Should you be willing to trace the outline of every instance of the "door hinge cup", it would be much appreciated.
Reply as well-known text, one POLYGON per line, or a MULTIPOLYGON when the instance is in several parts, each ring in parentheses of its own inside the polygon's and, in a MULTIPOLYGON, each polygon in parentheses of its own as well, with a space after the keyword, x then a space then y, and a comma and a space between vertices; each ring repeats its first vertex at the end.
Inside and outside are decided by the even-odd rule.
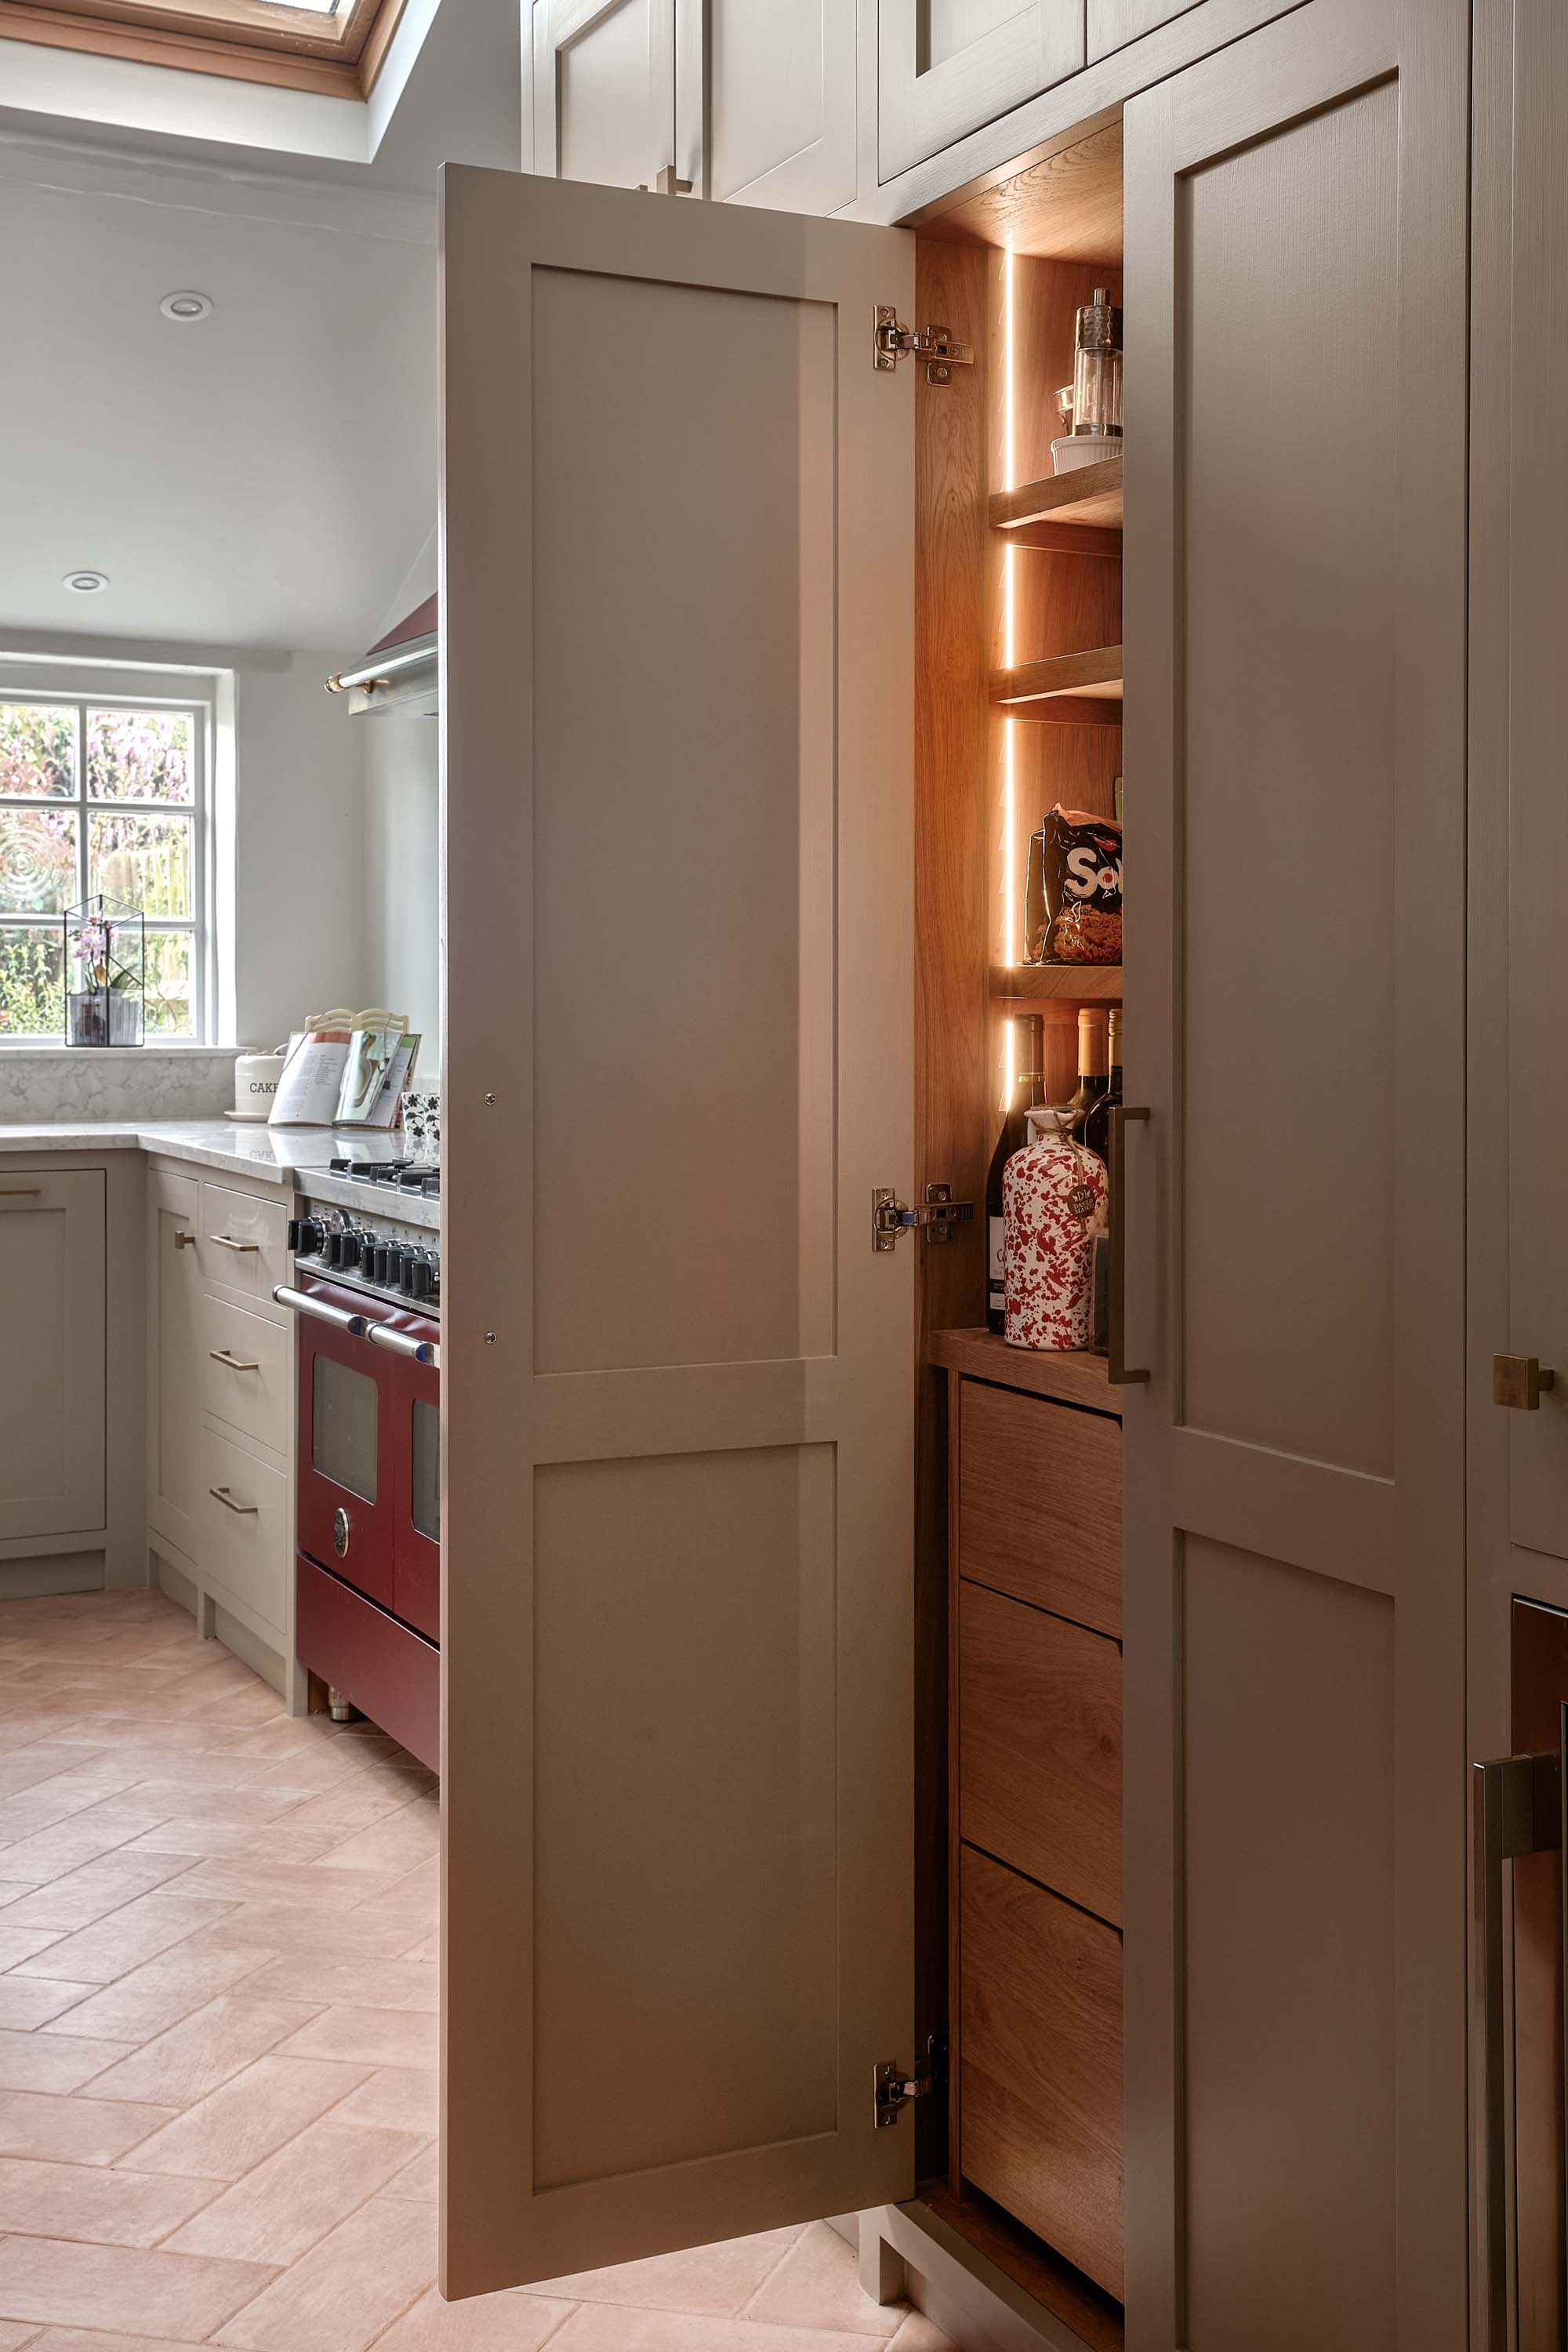
POLYGON ((874 2114, 876 2128, 892 2126, 907 2104, 945 2089, 947 2081, 947 2035, 935 2033, 928 2038, 925 2053, 910 2073, 895 2062, 881 2062, 874 2067, 874 2114))
POLYGON ((951 1186, 943 1182, 926 1185, 924 1204, 912 1209, 900 1202, 894 1188, 874 1188, 872 1197, 872 1244, 874 1254, 893 1251, 901 1233, 911 1230, 923 1231, 931 1244, 947 1244, 954 1225, 973 1221, 974 1211, 973 1202, 952 1201, 951 1186))
POLYGON ((926 383, 938 386, 951 384, 953 366, 971 366, 974 363, 973 346, 954 341, 947 326, 934 324, 914 331, 900 323, 895 305, 876 305, 874 310, 873 366, 879 372, 894 372, 900 358, 911 355, 926 359, 926 383))

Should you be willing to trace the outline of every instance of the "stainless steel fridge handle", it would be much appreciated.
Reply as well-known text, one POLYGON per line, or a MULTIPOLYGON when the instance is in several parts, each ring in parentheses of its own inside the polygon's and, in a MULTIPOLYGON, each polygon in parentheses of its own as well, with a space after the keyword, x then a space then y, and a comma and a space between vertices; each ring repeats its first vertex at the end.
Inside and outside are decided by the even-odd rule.
POLYGON ((288 1286, 277 1286, 271 1293, 274 1301, 290 1307, 300 1313, 326 1322, 354 1336, 364 1336, 367 1319, 363 1315, 337 1307, 288 1286))
POLYGON ((426 1365, 439 1365, 439 1352, 437 1345, 400 1331, 391 1325, 367 1321, 364 1334, 374 1344, 426 1365))
POLYGON ((1473 2069, 1479 2094, 1478 2104, 1481 2276, 1479 2294, 1483 2335, 1477 2352, 1509 2352, 1508 2238, 1508 2186, 1505 2083, 1508 2037, 1503 1980, 1505 1861, 1554 1849, 1564 1853, 1564 1786, 1568 1772, 1568 1709, 1563 1706, 1559 1751, 1506 1758, 1473 1766, 1474 1903, 1472 1927, 1480 1998, 1473 2027, 1473 2069))

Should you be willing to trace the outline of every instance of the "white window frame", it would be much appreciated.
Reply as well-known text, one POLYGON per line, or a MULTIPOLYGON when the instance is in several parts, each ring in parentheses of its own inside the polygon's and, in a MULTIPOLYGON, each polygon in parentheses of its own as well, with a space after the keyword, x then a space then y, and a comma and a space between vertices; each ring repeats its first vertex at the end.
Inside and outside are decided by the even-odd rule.
MULTIPOLYGON (((0 704, 71 709, 76 717, 76 788, 73 795, 0 795, 0 812, 71 810, 78 818, 78 899, 91 896, 89 872, 90 820, 93 815, 142 810, 190 815, 192 830, 192 914, 189 919, 160 918, 147 924, 149 929, 186 933, 191 938, 192 1029, 187 1036, 144 1031, 144 1043, 153 1045, 209 1045, 215 1033, 216 955, 210 914, 214 902, 214 830, 210 784, 215 710, 210 700, 186 695, 117 692, 79 692, 51 687, 34 687, 0 676, 0 704), (190 721, 193 798, 187 803, 92 800, 89 793, 87 731, 89 712, 114 709, 186 715, 190 721)), ((65 1045, 63 1032, 0 1033, 0 1052, 46 1049, 65 1045)), ((0 933, 61 926, 62 917, 0 910, 0 933)))

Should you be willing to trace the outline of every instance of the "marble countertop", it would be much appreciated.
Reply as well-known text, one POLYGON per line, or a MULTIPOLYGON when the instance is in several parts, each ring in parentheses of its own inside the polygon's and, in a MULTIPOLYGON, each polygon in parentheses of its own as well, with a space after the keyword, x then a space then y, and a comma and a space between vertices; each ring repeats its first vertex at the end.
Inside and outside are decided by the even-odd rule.
POLYGON ((421 1197, 393 1196, 381 1188, 355 1184, 328 1172, 331 1158, 349 1153, 361 1160, 393 1160, 409 1157, 406 1138, 382 1130, 270 1127, 218 1118, 166 1120, 125 1118, 68 1119, 51 1123, 0 1122, 0 1152, 137 1150, 313 1193, 350 1207, 377 1207, 384 1214, 433 1228, 439 1223, 439 1203, 421 1197))

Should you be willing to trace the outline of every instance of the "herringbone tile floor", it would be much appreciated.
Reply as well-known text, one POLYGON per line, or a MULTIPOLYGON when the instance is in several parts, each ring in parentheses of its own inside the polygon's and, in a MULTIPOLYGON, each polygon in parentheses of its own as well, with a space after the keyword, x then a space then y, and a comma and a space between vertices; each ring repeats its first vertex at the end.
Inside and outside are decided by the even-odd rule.
POLYGON ((452 2306, 439 2302, 435 2279, 437 1788, 433 1775, 371 1727, 289 1721, 273 1693, 162 1594, 146 1592, 0 1601, 0 2352, 190 2352, 199 2345, 248 2352, 951 2352, 921 2315, 876 2305, 860 2294, 850 2252, 826 2225, 787 2230, 452 2306))

